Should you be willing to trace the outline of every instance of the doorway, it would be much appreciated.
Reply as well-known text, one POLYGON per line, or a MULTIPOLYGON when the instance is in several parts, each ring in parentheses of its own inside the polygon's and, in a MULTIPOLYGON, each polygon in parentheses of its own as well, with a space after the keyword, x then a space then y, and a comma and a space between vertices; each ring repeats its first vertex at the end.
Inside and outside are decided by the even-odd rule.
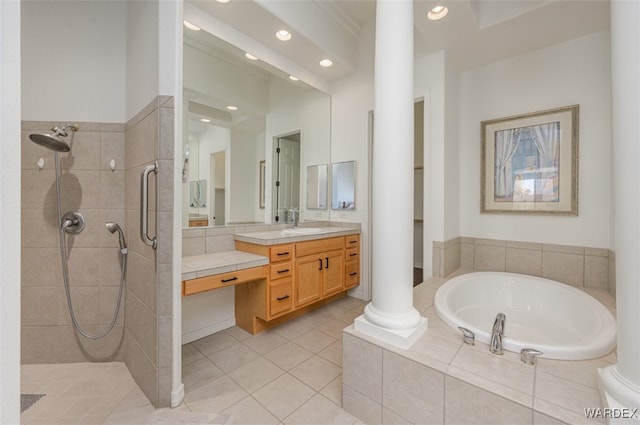
POLYGON ((273 165, 274 163, 273 200, 274 209, 273 218, 275 223, 285 223, 289 222, 289 211, 292 209, 299 209, 300 187, 300 167, 301 133, 298 131, 293 133, 277 137, 274 140, 273 165))

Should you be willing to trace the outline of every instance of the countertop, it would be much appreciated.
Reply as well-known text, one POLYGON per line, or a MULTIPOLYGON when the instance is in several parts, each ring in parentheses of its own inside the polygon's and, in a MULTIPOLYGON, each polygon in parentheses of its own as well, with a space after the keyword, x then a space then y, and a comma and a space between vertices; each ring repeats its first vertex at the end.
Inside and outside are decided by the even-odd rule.
POLYGON ((253 254, 241 251, 231 250, 233 251, 225 251, 208 254, 182 257, 182 280, 188 280, 223 273, 256 267, 269 264, 268 258, 263 256, 253 254))
POLYGON ((357 234, 361 233, 359 227, 326 226, 328 227, 315 227, 317 228, 302 227, 298 228, 301 232, 305 232, 305 229, 311 229, 313 233, 287 233, 293 229, 274 230, 258 232, 251 232, 235 234, 235 240, 261 245, 273 245, 285 243, 298 242, 310 240, 315 240, 333 237, 357 234))

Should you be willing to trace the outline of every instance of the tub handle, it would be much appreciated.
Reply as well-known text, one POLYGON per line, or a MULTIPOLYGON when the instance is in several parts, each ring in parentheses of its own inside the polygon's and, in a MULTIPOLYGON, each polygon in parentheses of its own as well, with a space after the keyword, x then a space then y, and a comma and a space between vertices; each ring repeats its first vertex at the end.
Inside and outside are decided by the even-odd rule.
POLYGON ((521 350, 521 361, 526 364, 529 365, 534 365, 536 362, 536 357, 540 355, 543 355, 544 353, 538 350, 531 348, 524 348, 522 349, 521 350))
POLYGON ((462 332, 463 336, 463 342, 466 344, 471 345, 475 345, 475 334, 470 330, 466 328, 462 327, 458 327, 458 329, 462 332))

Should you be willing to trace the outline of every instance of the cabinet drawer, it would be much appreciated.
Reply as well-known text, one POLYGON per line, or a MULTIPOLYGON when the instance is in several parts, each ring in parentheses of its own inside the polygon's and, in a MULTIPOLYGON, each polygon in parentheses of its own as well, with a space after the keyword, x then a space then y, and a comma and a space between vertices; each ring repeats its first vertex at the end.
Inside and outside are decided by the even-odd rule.
POLYGON ((293 272, 293 264, 290 260, 289 262, 284 262, 270 265, 270 279, 273 280, 279 279, 292 276, 293 272))
POLYGON ((284 245, 278 245, 270 248, 269 256, 271 262, 276 262, 290 260, 293 258, 294 248, 294 244, 288 244, 284 245))
POLYGON ((360 264, 358 263, 351 264, 347 264, 345 268, 345 287, 348 288, 355 286, 359 284, 359 280, 360 264))
POLYGON ((228 286, 240 284, 259 279, 266 278, 268 269, 265 265, 260 267, 256 267, 220 274, 205 277, 186 281, 183 282, 183 295, 190 295, 209 290, 216 289, 228 286))
POLYGON ((350 248, 346 249, 345 254, 345 263, 348 264, 359 261, 359 248, 357 247, 352 247, 354 248, 350 248))
POLYGON ((285 279, 270 284, 270 299, 269 308, 270 316, 273 317, 288 311, 293 307, 293 298, 292 293, 293 287, 291 279, 285 279))
POLYGON ((303 257, 309 255, 315 254, 328 251, 338 250, 343 248, 343 237, 338 237, 305 242, 301 242, 296 244, 296 257, 303 257))
POLYGON ((359 247, 360 235, 356 234, 352 235, 349 235, 345 236, 345 246, 346 248, 355 247, 359 247))

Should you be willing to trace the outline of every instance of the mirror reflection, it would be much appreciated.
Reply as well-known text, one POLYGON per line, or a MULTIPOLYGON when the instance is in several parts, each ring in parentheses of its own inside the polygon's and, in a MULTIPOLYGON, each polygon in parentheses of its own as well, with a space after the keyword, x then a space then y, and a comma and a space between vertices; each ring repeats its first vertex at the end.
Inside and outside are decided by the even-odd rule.
POLYGON ((307 167, 307 209, 327 209, 328 171, 328 164, 321 164, 319 165, 312 165, 307 167))
MULTIPOLYGON (((249 60, 244 52, 206 32, 184 29, 184 94, 185 118, 184 151, 188 153, 183 191, 183 226, 188 227, 192 221, 207 219, 207 225, 223 225, 282 222, 283 218, 278 215, 279 210, 304 207, 307 197, 306 173, 309 165, 330 161, 330 96, 299 81, 291 81, 288 75, 260 60, 249 60), (202 193, 200 202, 193 202, 192 188, 202 193)), ((329 220, 329 214, 327 209, 312 209, 299 215, 304 220, 329 220)))
POLYGON ((331 208, 335 210, 342 210, 346 209, 351 210, 355 209, 355 180, 356 174, 355 165, 355 161, 332 163, 332 204, 331 208))

